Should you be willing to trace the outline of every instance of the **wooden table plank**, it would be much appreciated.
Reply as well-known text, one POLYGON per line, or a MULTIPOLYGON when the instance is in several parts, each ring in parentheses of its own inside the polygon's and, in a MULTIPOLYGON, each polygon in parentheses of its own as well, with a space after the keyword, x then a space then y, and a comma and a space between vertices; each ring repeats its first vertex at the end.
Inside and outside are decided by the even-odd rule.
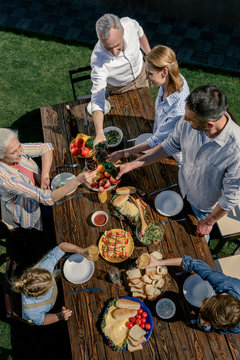
MULTIPOLYGON (((146 344, 141 352, 115 352, 108 346, 101 333, 100 324, 109 299, 119 296, 128 296, 128 291, 125 274, 125 270, 129 268, 131 262, 147 249, 135 239, 135 248, 132 257, 125 262, 115 265, 119 268, 121 275, 121 285, 113 285, 108 278, 108 271, 113 265, 100 258, 95 265, 95 271, 93 276, 86 284, 74 285, 62 278, 66 306, 74 311, 68 323, 73 359, 138 359, 175 359, 235 359, 239 360, 239 335, 229 335, 207 334, 199 330, 188 327, 185 322, 191 319, 191 306, 187 304, 182 292, 182 285, 184 278, 175 275, 175 268, 169 268, 169 280, 166 293, 174 297, 177 307, 177 314, 173 321, 165 322, 156 317, 155 308, 155 302, 146 302, 152 312, 154 324, 152 336, 146 344), (103 291, 96 291, 91 293, 69 294, 70 290, 82 289, 87 287, 102 287, 103 291)), ((120 221, 114 217, 110 216, 108 224, 104 228, 91 225, 90 216, 94 211, 101 209, 110 214, 108 203, 99 204, 97 194, 85 186, 80 186, 75 193, 84 192, 83 196, 71 200, 60 205, 54 205, 53 209, 56 232, 58 242, 67 241, 85 247, 97 242, 104 230, 114 228, 124 228, 132 233, 135 238, 135 227, 120 221)), ((125 141, 146 132, 152 132, 154 117, 154 105, 148 89, 144 88, 120 95, 111 97, 114 107, 105 117, 104 127, 112 125, 121 127, 124 137, 121 147, 129 147, 135 144, 125 141)), ((158 249, 167 257, 178 257, 186 254, 203 260, 213 267, 215 267, 211 254, 205 240, 194 235, 197 222, 191 211, 189 204, 185 201, 183 211, 175 218, 186 217, 188 221, 181 223, 173 223, 165 226, 165 235, 163 241, 159 244, 148 248, 149 252, 158 249)), ((41 108, 42 125, 45 141, 52 142, 54 150, 53 164, 65 164, 77 162, 79 167, 72 169, 52 169, 52 176, 64 171, 70 171, 77 175, 86 165, 83 159, 72 158, 68 147, 72 138, 67 120, 66 103, 57 105, 41 108)), ((166 159, 157 164, 137 170, 124 176, 120 185, 134 185, 147 193, 177 182, 178 167, 173 159, 166 159)), ((83 107, 86 103, 77 101, 70 104, 77 121, 79 132, 94 135, 94 127, 92 117, 88 115, 89 125, 84 129, 83 107)), ((154 197, 148 199, 148 214, 152 219, 163 221, 169 219, 157 212, 154 207, 154 197)), ((112 196, 108 193, 108 200, 112 196)), ((175 191, 179 192, 178 186, 175 191)))

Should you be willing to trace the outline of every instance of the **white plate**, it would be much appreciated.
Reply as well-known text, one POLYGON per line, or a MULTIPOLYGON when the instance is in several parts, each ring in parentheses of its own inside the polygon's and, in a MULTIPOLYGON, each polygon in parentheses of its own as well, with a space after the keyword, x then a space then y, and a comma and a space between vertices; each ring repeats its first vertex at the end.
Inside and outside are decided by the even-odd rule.
MULTIPOLYGON (((144 142, 150 137, 154 134, 151 133, 144 133, 142 134, 136 138, 135 143, 135 145, 138 145, 144 142)), ((143 153, 147 153, 150 149, 149 150, 143 151, 143 153)))
POLYGON ((74 284, 81 284, 87 282, 92 276, 94 272, 94 262, 91 261, 86 258, 80 254, 77 253, 72 255, 66 260, 64 264, 63 271, 65 278, 70 282, 74 284))
POLYGON ((204 280, 197 274, 193 274, 186 279, 183 285, 183 293, 187 301, 194 306, 200 308, 201 304, 201 302, 204 298, 213 296, 215 295, 215 291, 214 290, 208 281, 204 280))
POLYGON ((165 191, 163 191, 156 196, 155 201, 155 207, 157 211, 161 214, 169 217, 170 216, 174 216, 176 215, 182 210, 183 206, 183 200, 181 196, 177 193, 173 191, 169 190, 165 191))
MULTIPOLYGON (((55 191, 58 186, 64 185, 71 181, 72 180, 76 177, 74 174, 66 172, 64 172, 59 174, 54 177, 51 183, 51 189, 55 191)), ((65 195, 69 195, 73 193, 77 188, 77 187, 70 192, 65 195)))
POLYGON ((118 132, 120 136, 120 140, 116 143, 109 145, 108 145, 111 149, 111 147, 115 147, 118 146, 121 142, 123 138, 123 134, 121 129, 117 127, 113 126, 109 126, 109 127, 103 129, 104 133, 105 134, 111 131, 116 131, 118 132))
MULTIPOLYGON (((111 106, 109 102, 106 100, 105 101, 105 107, 104 111, 105 109, 105 114, 106 114, 111 110, 111 106)), ((91 106, 91 102, 89 102, 87 106, 87 110, 90 115, 92 115, 91 106)))

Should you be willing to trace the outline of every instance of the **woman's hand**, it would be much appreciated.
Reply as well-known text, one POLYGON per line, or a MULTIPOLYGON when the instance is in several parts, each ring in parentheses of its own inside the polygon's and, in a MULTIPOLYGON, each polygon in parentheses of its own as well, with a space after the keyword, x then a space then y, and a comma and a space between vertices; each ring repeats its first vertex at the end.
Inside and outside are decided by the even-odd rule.
POLYGON ((81 172, 78 176, 77 174, 77 180, 80 184, 84 183, 88 183, 88 184, 92 182, 92 179, 96 176, 96 172, 98 171, 94 170, 92 171, 85 171, 81 172))
POLYGON ((143 267, 144 269, 154 267, 156 267, 162 264, 160 264, 161 261, 156 259, 152 254, 149 255, 148 253, 148 255, 150 259, 150 263, 145 267, 143 267))
POLYGON ((120 150, 115 152, 114 151, 111 155, 110 153, 110 156, 108 160, 109 161, 113 163, 115 163, 120 159, 124 157, 124 154, 125 150, 120 150))
POLYGON ((41 189, 48 190, 50 189, 50 178, 46 176, 42 176, 41 179, 41 189))
POLYGON ((70 317, 72 315, 72 311, 63 306, 62 309, 61 313, 64 320, 67 321, 70 317))

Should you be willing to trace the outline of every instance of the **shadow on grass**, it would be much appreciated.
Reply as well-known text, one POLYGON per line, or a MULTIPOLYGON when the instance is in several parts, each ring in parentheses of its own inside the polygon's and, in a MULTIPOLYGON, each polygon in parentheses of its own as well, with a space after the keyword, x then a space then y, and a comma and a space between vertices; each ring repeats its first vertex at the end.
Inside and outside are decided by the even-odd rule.
POLYGON ((18 134, 19 136, 20 142, 24 143, 25 142, 36 142, 43 141, 43 135, 42 131, 41 118, 40 109, 35 109, 25 114, 17 120, 11 125, 11 129, 16 130, 18 130, 18 134))

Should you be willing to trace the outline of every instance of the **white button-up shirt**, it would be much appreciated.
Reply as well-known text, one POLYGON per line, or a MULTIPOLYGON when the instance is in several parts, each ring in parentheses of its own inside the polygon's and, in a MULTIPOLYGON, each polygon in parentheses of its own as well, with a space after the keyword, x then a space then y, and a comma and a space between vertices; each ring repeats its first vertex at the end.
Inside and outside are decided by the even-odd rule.
POLYGON ((226 125, 217 137, 213 138, 208 142, 203 142, 202 132, 193 129, 189 123, 182 118, 177 124, 173 133, 162 144, 164 150, 167 154, 171 155, 181 150, 183 161, 178 173, 180 189, 183 197, 187 197, 188 201, 197 209, 206 212, 211 212, 215 207, 218 202, 223 210, 230 210, 240 203, 240 127, 232 120, 228 114, 225 114, 229 120, 226 125))
POLYGON ((104 111, 105 91, 107 84, 114 86, 124 86, 134 81, 139 75, 142 69, 143 61, 143 56, 141 51, 139 38, 141 38, 144 34, 142 27, 135 20, 125 17, 120 20, 124 30, 124 51, 121 51, 116 57, 104 48, 100 40, 97 43, 94 48, 91 58, 91 65, 92 69, 91 74, 91 79, 93 83, 92 90, 92 112, 98 110, 104 111))

